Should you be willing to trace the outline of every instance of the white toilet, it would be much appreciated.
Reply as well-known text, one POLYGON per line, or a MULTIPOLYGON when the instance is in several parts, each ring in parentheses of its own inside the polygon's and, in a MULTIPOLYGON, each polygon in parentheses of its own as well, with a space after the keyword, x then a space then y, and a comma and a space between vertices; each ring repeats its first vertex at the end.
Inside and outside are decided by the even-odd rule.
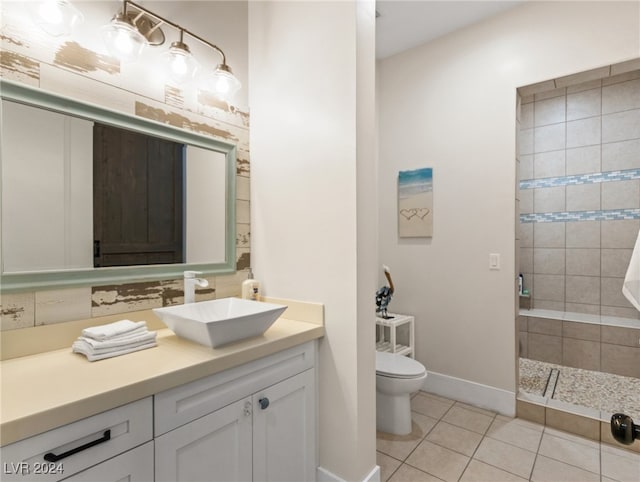
POLYGON ((412 424, 410 402, 410 394, 421 389, 427 376, 427 371, 421 363, 409 357, 385 352, 376 352, 376 397, 377 407, 376 412, 377 430, 398 435, 405 435, 410 433, 412 424))

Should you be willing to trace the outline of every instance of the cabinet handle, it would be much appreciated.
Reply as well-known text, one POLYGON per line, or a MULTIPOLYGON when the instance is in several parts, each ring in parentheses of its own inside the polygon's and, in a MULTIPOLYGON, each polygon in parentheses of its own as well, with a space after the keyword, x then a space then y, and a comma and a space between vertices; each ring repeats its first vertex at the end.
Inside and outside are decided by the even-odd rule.
POLYGON ((50 452, 44 455, 44 460, 51 462, 56 462, 60 460, 92 447, 110 440, 111 436, 110 430, 106 430, 101 438, 87 443, 83 445, 70 450, 59 455, 50 452))
POLYGON ((259 403, 262 410, 268 408, 269 404, 270 403, 268 398, 264 397, 266 398, 263 398, 259 399, 259 403))

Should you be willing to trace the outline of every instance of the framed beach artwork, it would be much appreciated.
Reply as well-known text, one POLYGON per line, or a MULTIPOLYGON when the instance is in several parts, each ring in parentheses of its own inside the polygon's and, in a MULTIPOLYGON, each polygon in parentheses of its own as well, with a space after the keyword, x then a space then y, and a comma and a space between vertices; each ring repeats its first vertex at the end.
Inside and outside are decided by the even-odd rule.
POLYGON ((400 237, 432 237, 433 233, 433 168, 422 168, 417 170, 400 171, 398 177, 398 231, 400 237))

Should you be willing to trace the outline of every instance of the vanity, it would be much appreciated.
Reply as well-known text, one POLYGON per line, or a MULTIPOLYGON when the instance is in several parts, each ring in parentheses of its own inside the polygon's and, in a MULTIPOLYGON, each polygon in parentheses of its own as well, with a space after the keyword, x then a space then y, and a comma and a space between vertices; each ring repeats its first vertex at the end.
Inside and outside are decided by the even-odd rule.
MULTIPOLYGON (((0 417, 2 480, 84 481, 113 480, 152 481, 185 481, 316 480, 316 343, 323 336, 322 305, 287 302, 290 308, 265 334, 213 349, 179 338, 169 329, 158 329, 157 347, 92 363, 67 348, 2 361, 2 411, 0 417)), ((132 318, 153 318, 151 311, 132 314, 132 318)))

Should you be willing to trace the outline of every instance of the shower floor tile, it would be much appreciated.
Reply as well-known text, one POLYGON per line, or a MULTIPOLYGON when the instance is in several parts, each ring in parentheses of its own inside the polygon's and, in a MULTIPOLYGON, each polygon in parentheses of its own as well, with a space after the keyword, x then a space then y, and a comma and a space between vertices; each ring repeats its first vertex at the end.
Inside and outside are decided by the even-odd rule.
POLYGON ((623 412, 636 419, 640 418, 640 379, 601 372, 568 367, 524 358, 520 358, 520 390, 536 395, 543 396, 552 369, 558 369, 559 375, 555 387, 549 387, 546 392, 552 399, 584 407, 600 410, 608 414, 616 412, 623 412))

